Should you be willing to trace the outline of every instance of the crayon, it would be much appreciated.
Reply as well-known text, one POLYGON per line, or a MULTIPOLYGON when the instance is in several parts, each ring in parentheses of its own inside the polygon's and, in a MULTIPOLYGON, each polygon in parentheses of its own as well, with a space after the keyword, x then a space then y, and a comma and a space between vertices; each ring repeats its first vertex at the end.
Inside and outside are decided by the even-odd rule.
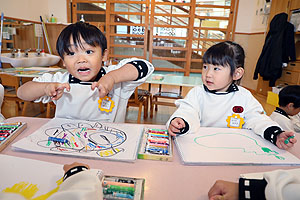
POLYGON ((70 142, 66 139, 59 138, 53 137, 48 137, 48 141, 58 142, 63 143, 68 143, 70 142))
POLYGON ((113 192, 127 193, 128 194, 134 195, 134 193, 135 189, 131 187, 127 187, 112 185, 107 185, 106 187, 108 188, 113 192))
POLYGON ((296 136, 291 136, 287 138, 284 142, 286 144, 288 144, 290 139, 294 138, 296 136))
POLYGON ((117 182, 113 181, 109 181, 105 180, 104 182, 103 180, 103 184, 104 186, 109 185, 122 186, 126 187, 130 187, 134 188, 136 186, 133 184, 129 183, 117 182))
POLYGON ((121 193, 115 192, 113 194, 114 198, 115 197, 129 199, 133 199, 133 195, 121 193))
POLYGON ((0 123, 0 126, 7 125, 22 125, 22 123, 20 122, 11 123, 7 123, 3 122, 5 123, 0 123))

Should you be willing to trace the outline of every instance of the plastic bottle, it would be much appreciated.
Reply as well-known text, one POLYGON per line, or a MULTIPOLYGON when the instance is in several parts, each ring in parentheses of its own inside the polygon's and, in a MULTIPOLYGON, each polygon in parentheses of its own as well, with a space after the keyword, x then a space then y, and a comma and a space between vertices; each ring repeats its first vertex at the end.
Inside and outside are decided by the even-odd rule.
POLYGON ((52 14, 50 18, 50 22, 55 23, 56 21, 56 19, 53 14, 52 14))
POLYGON ((43 48, 40 55, 43 56, 41 57, 45 56, 45 52, 43 48))
POLYGON ((84 17, 84 15, 81 15, 80 22, 85 22, 84 17))
POLYGON ((21 49, 18 49, 17 56, 17 57, 21 57, 21 49))

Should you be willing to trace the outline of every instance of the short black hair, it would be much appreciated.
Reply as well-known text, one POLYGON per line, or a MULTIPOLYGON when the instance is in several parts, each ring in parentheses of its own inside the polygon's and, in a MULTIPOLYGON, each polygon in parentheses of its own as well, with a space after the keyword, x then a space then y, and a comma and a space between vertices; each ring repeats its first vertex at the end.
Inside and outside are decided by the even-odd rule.
POLYGON ((71 53, 69 49, 70 47, 70 39, 72 38, 74 42, 75 47, 79 47, 82 48, 82 44, 80 40, 80 35, 84 41, 88 44, 95 47, 96 46, 100 46, 102 50, 102 55, 107 48, 107 42, 106 38, 102 32, 95 26, 88 23, 82 22, 76 22, 76 23, 68 25, 67 27, 63 29, 58 38, 56 44, 56 48, 59 55, 63 60, 64 53, 68 53, 67 54, 71 53))
POLYGON ((300 85, 289 85, 280 90, 279 95, 279 106, 284 106, 282 107, 289 105, 287 104, 292 103, 294 104, 294 108, 299 108, 300 106, 300 85))
POLYGON ((203 64, 208 64, 225 66, 229 65, 231 70, 231 75, 232 77, 236 69, 240 67, 244 68, 245 57, 245 53, 243 48, 238 44, 234 42, 230 41, 225 41, 216 44, 212 46, 207 50, 203 56, 203 64))

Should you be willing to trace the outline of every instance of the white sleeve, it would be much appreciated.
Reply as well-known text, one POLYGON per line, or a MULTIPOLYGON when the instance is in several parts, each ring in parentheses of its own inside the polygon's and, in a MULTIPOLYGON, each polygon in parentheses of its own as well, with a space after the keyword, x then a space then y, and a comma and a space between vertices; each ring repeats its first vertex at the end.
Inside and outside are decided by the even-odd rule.
POLYGON ((265 138, 264 136, 265 130, 272 126, 277 127, 279 128, 277 129, 281 129, 279 125, 268 116, 263 112, 265 112, 263 108, 260 103, 256 100, 250 92, 249 92, 248 96, 247 100, 248 98, 247 106, 252 109, 247 109, 247 111, 245 114, 245 119, 246 123, 245 124, 245 128, 253 130, 255 133, 259 135, 263 138, 265 138))
POLYGON ((58 191, 48 198, 48 200, 80 200, 84 199, 93 200, 102 200, 103 198, 102 179, 103 175, 102 171, 101 171, 94 169, 90 169, 92 170, 88 170, 80 172, 69 177, 61 184, 58 191))
POLYGON ((5 119, 3 115, 2 116, 1 108, 4 98, 4 88, 2 84, 0 84, 0 121, 3 121, 5 119))
POLYGON ((166 125, 168 130, 171 121, 175 118, 181 118, 185 120, 188 124, 189 126, 189 130, 185 133, 193 133, 197 131, 200 127, 200 122, 201 118, 199 109, 199 105, 201 100, 200 95, 197 89, 197 87, 193 87, 188 93, 184 99, 180 99, 175 101, 175 102, 177 109, 172 115, 169 119, 166 125))
POLYGON ((152 74, 154 70, 154 66, 148 61, 143 59, 137 58, 130 58, 128 59, 124 59, 120 61, 117 65, 112 65, 108 67, 104 67, 105 71, 107 72, 118 69, 125 65, 125 64, 129 63, 133 61, 141 61, 145 63, 147 67, 147 74, 145 74, 144 73, 143 78, 132 81, 125 82, 124 84, 131 85, 129 84, 134 84, 134 88, 139 85, 145 82, 148 77, 152 74))
MULTIPOLYGON (((44 73, 41 77, 37 77, 32 80, 35 82, 57 82, 61 83, 68 82, 68 79, 69 73, 67 72, 64 73, 58 72, 54 74, 48 73, 44 73)), ((48 103, 52 101, 51 97, 47 96, 41 96, 41 97, 35 100, 34 102, 38 103, 36 102, 48 103)), ((57 101, 53 102, 56 103, 56 102, 57 101)))
POLYGON ((288 170, 278 170, 264 173, 264 177, 268 183, 266 187, 265 192, 266 199, 283 200, 299 200, 300 198, 300 168, 296 169, 288 170))

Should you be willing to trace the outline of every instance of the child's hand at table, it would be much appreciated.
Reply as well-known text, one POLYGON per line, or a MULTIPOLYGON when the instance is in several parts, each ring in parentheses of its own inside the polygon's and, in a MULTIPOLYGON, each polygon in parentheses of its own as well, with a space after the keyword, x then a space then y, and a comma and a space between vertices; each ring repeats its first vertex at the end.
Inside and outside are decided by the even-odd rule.
POLYGON ((102 98, 106 96, 112 89, 115 83, 115 81, 113 77, 113 76, 108 73, 109 74, 104 75, 98 82, 93 82, 91 88, 93 91, 96 87, 99 91, 99 97, 102 98))
POLYGON ((289 148, 293 147, 293 146, 297 141, 298 140, 294 137, 295 135, 295 133, 293 132, 288 132, 287 131, 280 133, 277 137, 276 146, 281 149, 285 149, 285 150, 289 148))
POLYGON ((63 94, 65 88, 68 91, 70 91, 70 87, 69 83, 59 83, 55 82, 53 83, 49 83, 45 86, 44 91, 46 95, 51 97, 52 100, 57 100, 61 98, 63 94))
POLYGON ((168 129, 168 133, 172 136, 176 136, 176 133, 178 133, 181 131, 179 130, 185 127, 185 121, 184 123, 183 119, 179 118, 174 118, 171 122, 168 129))
POLYGON ((227 181, 219 180, 215 182, 215 183, 210 189, 208 193, 209 200, 238 200, 239 192, 239 187, 238 183, 229 182, 227 181))

